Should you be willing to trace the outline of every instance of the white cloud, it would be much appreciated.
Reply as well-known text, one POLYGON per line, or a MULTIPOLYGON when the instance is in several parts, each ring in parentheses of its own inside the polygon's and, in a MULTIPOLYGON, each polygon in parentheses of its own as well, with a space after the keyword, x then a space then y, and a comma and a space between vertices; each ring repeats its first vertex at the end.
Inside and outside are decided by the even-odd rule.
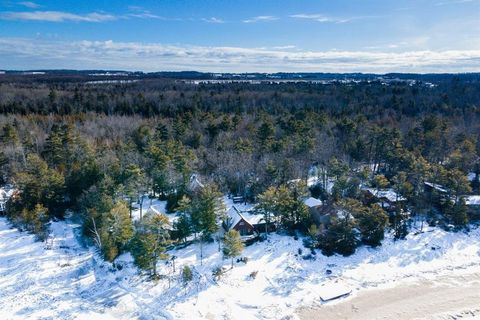
POLYGON ((264 15, 262 16, 258 16, 248 19, 242 21, 245 23, 249 23, 264 22, 268 22, 278 20, 278 18, 274 16, 264 15))
POLYGON ((204 18, 201 20, 208 23, 221 24, 226 22, 222 19, 214 17, 209 17, 211 18, 204 18))
MULTIPOLYGON (((140 7, 129 7, 130 12, 122 15, 116 15, 105 13, 94 12, 85 14, 79 14, 67 12, 57 11, 9 12, 0 12, 0 20, 38 21, 57 22, 101 22, 135 18, 140 19, 155 19, 169 21, 183 21, 186 19, 176 18, 170 18, 161 16, 154 14, 147 10, 145 10, 140 7)), ((217 23, 220 23, 221 20, 218 19, 217 23)))
POLYGON ((336 23, 338 24, 351 22, 357 20, 373 19, 386 17, 385 16, 377 15, 354 16, 346 17, 330 16, 328 15, 315 13, 315 14, 300 13, 300 14, 289 15, 290 18, 299 19, 309 20, 318 22, 323 23, 336 23))
POLYGON ((68 21, 81 22, 100 22, 116 20, 118 18, 114 15, 99 13, 95 12, 86 14, 75 14, 66 12, 56 11, 35 11, 31 12, 0 12, 0 19, 7 20, 14 20, 37 21, 60 22, 68 21))
POLYGON ((28 1, 24 1, 22 2, 18 2, 18 4, 28 8, 33 8, 31 9, 39 8, 40 6, 39 4, 32 2, 28 1))
POLYGON ((244 72, 248 71, 267 72, 283 71, 336 72, 373 72, 377 73, 398 72, 480 72, 480 50, 415 51, 395 52, 363 51, 307 51, 296 48, 259 48, 219 47, 167 45, 155 43, 100 41, 81 41, 73 42, 17 38, 0 38, 0 64, 3 68, 10 69, 68 68, 79 69, 117 69, 150 71, 169 70, 194 70, 216 72, 244 72))
POLYGON ((297 14, 289 16, 292 18, 299 19, 313 20, 318 22, 327 23, 327 22, 334 23, 344 23, 349 22, 354 19, 357 19, 355 18, 342 18, 329 16, 322 14, 297 14))
POLYGON ((446 0, 448 1, 443 1, 435 3, 436 6, 452 5, 457 4, 469 3, 476 2, 476 0, 446 0))
POLYGON ((271 48, 275 50, 281 50, 294 49, 297 47, 294 45, 285 45, 283 46, 275 46, 271 48))
POLYGON ((167 18, 154 14, 149 11, 144 9, 143 7, 137 6, 128 6, 130 13, 121 16, 119 17, 127 19, 130 18, 149 19, 153 19, 168 20, 167 18))
POLYGON ((121 17, 127 18, 131 18, 150 19, 157 19, 166 20, 166 18, 153 14, 147 11, 142 12, 134 13, 127 14, 124 16, 121 17))

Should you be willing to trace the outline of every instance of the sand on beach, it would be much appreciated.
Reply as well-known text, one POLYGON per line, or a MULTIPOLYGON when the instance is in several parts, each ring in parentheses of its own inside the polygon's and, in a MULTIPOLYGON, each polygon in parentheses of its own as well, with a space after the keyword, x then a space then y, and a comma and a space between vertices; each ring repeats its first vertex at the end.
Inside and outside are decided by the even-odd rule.
POLYGON ((460 276, 443 277, 431 280, 424 280, 409 284, 404 283, 392 288, 382 289, 369 289, 360 291, 354 296, 341 301, 299 308, 296 313, 300 320, 327 320, 332 319, 339 320, 343 319, 364 320, 386 319, 391 320, 432 319, 480 319, 480 273, 474 273, 460 276))

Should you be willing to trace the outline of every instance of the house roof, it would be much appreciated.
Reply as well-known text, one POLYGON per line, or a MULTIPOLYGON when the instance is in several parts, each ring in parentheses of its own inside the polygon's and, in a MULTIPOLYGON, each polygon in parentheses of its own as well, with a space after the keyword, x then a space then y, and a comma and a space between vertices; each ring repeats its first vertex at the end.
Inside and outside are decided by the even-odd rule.
POLYGON ((304 200, 304 204, 310 208, 315 207, 317 207, 323 205, 323 202, 320 200, 313 197, 310 197, 304 200))
POLYGON ((230 228, 238 224, 239 221, 242 220, 243 217, 241 216, 239 212, 236 208, 232 206, 227 212, 226 214, 230 224, 230 228))
POLYGON ((447 193, 447 191, 445 187, 441 185, 425 181, 424 184, 435 189, 440 192, 445 193, 447 193))
POLYGON ((231 224, 230 224, 229 228, 231 228, 237 225, 242 219, 249 224, 253 226, 257 224, 263 223, 264 219, 263 220, 263 215, 258 214, 254 214, 250 211, 244 211, 242 212, 239 210, 234 206, 232 206, 227 212, 227 216, 231 224))
POLYGON ((6 203, 13 194, 14 193, 16 189, 9 185, 7 185, 0 188, 0 203, 6 203))
POLYGON ((467 175, 467 179, 471 182, 475 180, 476 176, 476 173, 472 172, 469 172, 467 175))
POLYGON ((369 192, 374 196, 378 198, 384 198, 391 202, 404 201, 407 199, 403 197, 396 192, 392 189, 382 189, 368 188, 363 189, 369 192))
POLYGON ((470 195, 472 196, 467 196, 465 197, 465 201, 466 205, 480 205, 480 195, 470 195))

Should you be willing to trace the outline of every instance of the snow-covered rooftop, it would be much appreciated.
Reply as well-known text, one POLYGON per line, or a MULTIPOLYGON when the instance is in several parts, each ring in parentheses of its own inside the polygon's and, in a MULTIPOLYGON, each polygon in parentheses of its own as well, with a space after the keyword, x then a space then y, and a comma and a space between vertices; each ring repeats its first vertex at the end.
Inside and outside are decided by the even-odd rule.
POLYGON ((262 214, 254 214, 250 211, 245 211, 247 212, 241 212, 241 213, 245 219, 246 218, 252 225, 263 223, 264 222, 264 218, 262 214))
POLYGON ((476 177, 476 173, 472 172, 471 172, 467 174, 467 177, 468 181, 474 181, 476 177))
POLYGON ((244 211, 240 211, 237 207, 233 206, 228 209, 227 211, 227 216, 229 220, 229 228, 233 227, 238 224, 238 222, 242 219, 244 220, 253 226, 253 225, 263 223, 264 219, 263 215, 259 214, 255 214, 251 211, 253 210, 244 211))
POLYGON ((235 207, 231 207, 226 213, 229 224, 229 228, 231 228, 238 224, 238 223, 242 218, 242 217, 239 212, 235 207))
POLYGON ((424 184, 435 189, 440 192, 445 193, 447 192, 446 188, 444 186, 437 184, 429 182, 424 182, 424 184))
POLYGON ((305 198, 304 203, 305 205, 311 208, 314 207, 320 206, 324 203, 322 201, 313 197, 310 197, 306 199, 305 198))
POLYGON ((0 211, 6 210, 5 209, 5 207, 7 202, 11 197, 15 191, 16 189, 9 185, 7 185, 0 188, 0 211))
POLYGON ((391 202, 404 201, 407 199, 403 197, 396 192, 392 189, 383 189, 369 188, 365 188, 363 189, 369 192, 373 195, 378 198, 384 198, 391 202))
POLYGON ((16 189, 12 186, 10 185, 6 185, 0 188, 0 201, 4 201, 6 202, 12 196, 16 189))
POLYGON ((480 195, 470 195, 472 196, 467 196, 465 197, 465 201, 466 205, 480 205, 480 195))

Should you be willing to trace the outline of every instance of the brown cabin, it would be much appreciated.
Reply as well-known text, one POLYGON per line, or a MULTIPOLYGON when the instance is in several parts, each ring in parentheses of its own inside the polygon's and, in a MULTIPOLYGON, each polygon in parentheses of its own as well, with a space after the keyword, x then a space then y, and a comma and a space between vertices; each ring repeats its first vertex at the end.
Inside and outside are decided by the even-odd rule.
MULTIPOLYGON (((265 232, 266 225, 264 220, 263 215, 253 214, 247 211, 241 212, 234 206, 227 211, 226 227, 225 230, 229 230, 233 229, 239 231, 241 236, 249 236, 260 233, 265 232)), ((269 227, 269 231, 273 230, 273 224, 269 227)))

